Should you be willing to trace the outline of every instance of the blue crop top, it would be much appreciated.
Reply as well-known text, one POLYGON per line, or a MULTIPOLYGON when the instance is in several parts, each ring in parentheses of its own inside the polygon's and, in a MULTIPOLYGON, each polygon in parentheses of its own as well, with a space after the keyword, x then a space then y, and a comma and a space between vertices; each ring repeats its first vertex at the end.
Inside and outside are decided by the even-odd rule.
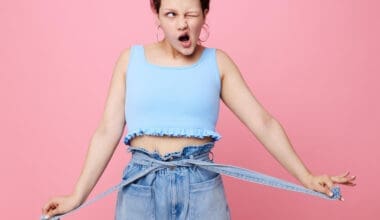
POLYGON ((203 138, 209 135, 215 142, 222 137, 215 129, 219 113, 219 109, 221 82, 216 57, 216 48, 205 48, 197 62, 191 65, 183 66, 162 66, 149 63, 146 59, 143 45, 133 45, 131 49, 126 79, 127 88, 126 90, 125 113, 126 123, 128 131, 123 141, 127 146, 134 137, 144 135, 164 136, 165 135, 203 138))

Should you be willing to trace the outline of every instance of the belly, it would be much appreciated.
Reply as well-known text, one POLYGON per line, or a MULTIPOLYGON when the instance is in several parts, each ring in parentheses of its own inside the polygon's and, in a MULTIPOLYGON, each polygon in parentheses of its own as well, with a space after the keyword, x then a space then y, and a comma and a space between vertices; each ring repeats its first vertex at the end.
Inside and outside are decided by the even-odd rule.
POLYGON ((154 152, 154 151, 158 152, 162 155, 173 152, 180 151, 186 146, 191 145, 195 146, 204 144, 213 140, 211 137, 198 138, 192 137, 184 137, 164 136, 160 136, 145 135, 141 136, 138 136, 132 139, 129 146, 135 146, 144 148, 150 152, 154 152))

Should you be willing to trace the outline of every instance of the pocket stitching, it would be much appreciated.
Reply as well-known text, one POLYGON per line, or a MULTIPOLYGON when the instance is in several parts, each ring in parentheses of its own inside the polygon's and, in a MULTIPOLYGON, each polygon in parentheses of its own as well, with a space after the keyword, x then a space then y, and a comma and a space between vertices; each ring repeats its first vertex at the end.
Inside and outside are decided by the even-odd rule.
POLYGON ((194 192, 208 190, 212 188, 216 187, 220 184, 222 183, 221 173, 220 175, 219 172, 217 176, 213 178, 202 182, 194 183, 190 184, 189 187, 191 192, 194 192))
POLYGON ((152 194, 152 186, 136 184, 137 183, 130 183, 125 190, 126 190, 125 193, 130 195, 139 196, 145 196, 150 197, 152 194))

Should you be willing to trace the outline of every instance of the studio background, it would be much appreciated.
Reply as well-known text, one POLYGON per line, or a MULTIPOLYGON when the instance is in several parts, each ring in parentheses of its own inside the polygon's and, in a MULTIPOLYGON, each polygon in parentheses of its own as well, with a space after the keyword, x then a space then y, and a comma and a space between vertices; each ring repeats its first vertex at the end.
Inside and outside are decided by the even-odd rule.
MULTIPOLYGON (((231 209, 232 219, 299 219, 318 220, 323 218, 334 219, 379 219, 380 215, 377 198, 380 194, 378 170, 380 153, 378 136, 379 114, 379 67, 380 33, 379 2, 375 0, 238 0, 211 0, 211 9, 208 19, 210 36, 204 46, 219 48, 227 52, 239 67, 252 92, 268 111, 277 118, 284 127, 294 147, 309 169, 318 174, 338 175, 347 170, 358 176, 356 187, 341 186, 345 202, 326 200, 302 194, 250 183, 229 177, 223 176, 228 201, 231 209)), ((144 44, 156 41, 156 28, 148 0, 81 1, 13 0, 0 0, 0 127, 1 143, 0 154, 1 192, 0 203, 3 219, 38 219, 43 205, 50 196, 70 193, 81 171, 89 141, 101 118, 115 62, 122 50, 134 44, 144 44)), ((298 183, 264 148, 253 135, 222 102, 217 128, 223 138, 214 146, 215 162, 241 166, 298 183)), ((121 139, 113 158, 89 198, 102 192, 120 181, 122 170, 130 158, 121 139)), ((113 219, 116 197, 115 193, 104 199, 63 219, 81 220, 86 219, 113 219)))

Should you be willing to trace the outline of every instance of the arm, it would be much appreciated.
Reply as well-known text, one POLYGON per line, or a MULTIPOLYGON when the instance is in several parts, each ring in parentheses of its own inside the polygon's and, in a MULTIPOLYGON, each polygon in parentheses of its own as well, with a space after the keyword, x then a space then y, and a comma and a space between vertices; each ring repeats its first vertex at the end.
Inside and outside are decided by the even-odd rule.
POLYGON ((125 49, 120 55, 115 65, 103 114, 100 122, 91 139, 85 161, 84 167, 75 188, 74 193, 82 203, 86 199, 104 171, 112 156, 122 136, 125 124, 125 119, 124 110, 126 85, 125 84, 126 71, 129 55, 129 49, 125 49))
POLYGON ((356 177, 345 177, 349 174, 338 176, 330 177, 326 175, 318 176, 313 176, 295 152, 281 124, 271 115, 264 108, 254 96, 245 82, 238 68, 227 54, 221 50, 217 50, 217 57, 219 68, 222 74, 222 85, 221 98, 224 103, 255 136, 264 146, 268 151, 282 166, 302 183, 306 187, 329 194, 334 182, 352 184, 351 181, 356 177))
POLYGON ((108 93, 102 118, 90 141, 83 169, 72 193, 67 196, 54 197, 47 202, 43 209, 43 214, 45 215, 52 216, 70 211, 84 202, 98 181, 110 160, 119 142, 123 132, 125 124, 125 120, 124 109, 126 85, 125 86, 126 69, 129 58, 129 47, 121 53, 115 65, 108 93))

